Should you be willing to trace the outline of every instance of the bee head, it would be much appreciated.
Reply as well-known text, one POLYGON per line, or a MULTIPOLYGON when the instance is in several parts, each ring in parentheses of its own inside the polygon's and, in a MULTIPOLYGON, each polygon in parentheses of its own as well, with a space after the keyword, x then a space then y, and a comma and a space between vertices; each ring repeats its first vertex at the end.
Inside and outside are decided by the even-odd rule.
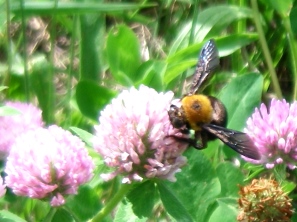
POLYGON ((184 127, 186 125, 184 113, 182 109, 177 106, 172 104, 170 107, 169 112, 168 110, 169 119, 174 128, 175 128, 179 129, 184 127))

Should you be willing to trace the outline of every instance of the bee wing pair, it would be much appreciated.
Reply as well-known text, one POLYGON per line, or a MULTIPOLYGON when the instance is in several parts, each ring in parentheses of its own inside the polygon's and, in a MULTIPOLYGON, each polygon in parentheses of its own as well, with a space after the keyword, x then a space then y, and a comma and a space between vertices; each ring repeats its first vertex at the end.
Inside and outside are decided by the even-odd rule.
POLYGON ((195 94, 201 86, 207 79, 211 77, 211 75, 215 69, 219 66, 219 60, 218 51, 216 46, 214 40, 211 39, 205 44, 200 53, 199 60, 199 61, 196 67, 194 75, 192 84, 190 90, 190 94, 195 94))
POLYGON ((219 126, 211 124, 205 124, 201 127, 210 133, 214 135, 224 143, 238 153, 252 159, 258 160, 261 159, 261 158, 253 143, 253 142, 247 134, 239 131, 232 130, 219 126))

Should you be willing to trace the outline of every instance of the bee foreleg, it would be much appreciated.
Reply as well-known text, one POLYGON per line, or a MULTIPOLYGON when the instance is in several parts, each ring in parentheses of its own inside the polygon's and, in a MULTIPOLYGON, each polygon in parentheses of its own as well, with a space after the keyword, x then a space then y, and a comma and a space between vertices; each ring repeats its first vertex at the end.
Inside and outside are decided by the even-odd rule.
POLYGON ((206 134, 202 134, 201 131, 195 131, 195 139, 190 139, 193 141, 189 144, 192 146, 196 149, 200 149, 198 150, 204 149, 206 148, 205 144, 207 143, 207 136, 206 134))
POLYGON ((205 147, 195 139, 189 138, 185 138, 173 135, 169 135, 164 138, 174 138, 176 141, 181 142, 187 143, 188 145, 194 147, 196 149, 204 149, 205 147))

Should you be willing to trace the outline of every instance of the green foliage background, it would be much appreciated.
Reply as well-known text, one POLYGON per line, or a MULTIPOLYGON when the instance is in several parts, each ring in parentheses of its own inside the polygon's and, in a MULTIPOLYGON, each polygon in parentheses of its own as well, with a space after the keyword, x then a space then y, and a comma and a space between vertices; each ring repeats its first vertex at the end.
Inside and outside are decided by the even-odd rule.
MULTIPOLYGON (((297 25, 297 13, 296 0, 247 0, 205 1, 201 0, 163 1, 140 0, 136 1, 94 1, 1 0, 0 29, 0 70, 2 86, 1 101, 10 100, 29 101, 38 104, 42 110, 44 121, 48 124, 57 124, 76 133, 89 144, 93 125, 97 123, 100 112, 122 89, 143 84, 160 91, 173 90, 177 98, 183 94, 183 82, 189 82, 194 71, 200 49, 209 38, 215 39, 221 59, 221 67, 203 92, 218 97, 225 105, 229 115, 228 128, 242 130, 247 119, 261 101, 267 102, 270 97, 285 98, 289 101, 295 100, 297 95, 297 49, 296 45, 297 25)), ((237 214, 238 184, 243 185, 263 171, 262 167, 249 165, 241 161, 238 167, 229 161, 238 155, 224 146, 219 141, 209 142, 208 148, 200 152, 189 148, 185 154, 188 159, 188 163, 177 176, 177 182, 152 181, 136 184, 103 221, 221 221, 223 214, 225 222, 236 221, 237 214)), ((120 189, 120 177, 108 182, 101 181, 99 174, 108 171, 101 158, 94 152, 90 145, 89 150, 96 163, 96 175, 90 183, 80 188, 78 195, 68 198, 66 206, 57 210, 53 213, 48 204, 38 200, 16 197, 9 191, 1 202, 0 221, 40 221, 49 218, 53 221, 86 221, 94 217, 116 194, 120 189)), ((287 189, 296 205, 295 183, 288 183, 287 189)), ((7 110, 1 109, 3 116, 7 110)), ((297 173, 292 171, 293 177, 297 173)))

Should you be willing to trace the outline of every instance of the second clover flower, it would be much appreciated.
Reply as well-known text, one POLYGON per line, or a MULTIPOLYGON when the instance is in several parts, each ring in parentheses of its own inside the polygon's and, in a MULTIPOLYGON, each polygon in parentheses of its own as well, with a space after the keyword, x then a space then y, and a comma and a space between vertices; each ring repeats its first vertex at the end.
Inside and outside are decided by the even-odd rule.
POLYGON ((16 195, 27 196, 31 198, 43 199, 50 200, 52 206, 59 206, 65 204, 65 196, 72 194, 76 194, 79 186, 92 178, 93 174, 94 165, 85 147, 85 144, 77 137, 57 126, 53 125, 47 129, 41 128, 29 131, 18 137, 12 147, 7 160, 5 171, 7 175, 5 179, 6 185, 11 188, 16 195))
POLYGON ((181 155, 186 148, 188 144, 176 141, 172 138, 166 136, 171 135, 183 136, 175 129, 173 129, 168 117, 167 111, 173 97, 173 92, 164 93, 159 93, 152 89, 145 86, 140 86, 139 90, 132 88, 129 90, 125 90, 107 106, 101 113, 99 120, 100 124, 95 127, 96 136, 94 140, 94 149, 103 156, 106 165, 115 169, 112 173, 100 175, 105 179, 108 180, 119 174, 124 175, 123 183, 131 183, 133 180, 140 181, 145 178, 161 178, 175 181, 174 174, 180 171, 180 167, 186 164, 186 158, 181 155))
POLYGON ((261 104, 260 109, 256 109, 252 116, 248 119, 246 131, 253 140, 262 158, 258 161, 243 157, 247 161, 258 164, 264 164, 268 168, 273 168, 277 164, 285 164, 292 169, 296 168, 297 154, 297 102, 293 102, 291 105, 284 100, 280 100, 272 99, 269 109, 263 104, 261 104))

